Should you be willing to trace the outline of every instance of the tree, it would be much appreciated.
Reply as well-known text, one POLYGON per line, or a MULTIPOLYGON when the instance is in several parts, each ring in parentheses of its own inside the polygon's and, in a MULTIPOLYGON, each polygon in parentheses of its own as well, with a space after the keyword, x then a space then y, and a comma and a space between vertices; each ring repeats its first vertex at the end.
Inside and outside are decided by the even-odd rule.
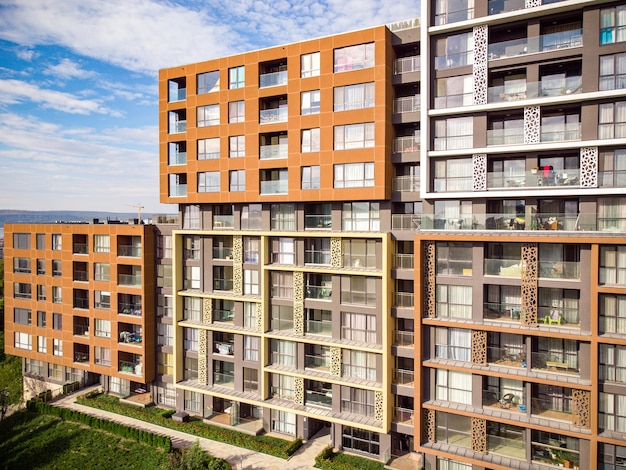
POLYGON ((174 451, 168 455, 167 470, 229 470, 230 466, 226 460, 212 457, 205 452, 200 446, 197 440, 190 448, 179 451, 174 451))
POLYGON ((10 406, 19 405, 22 401, 22 383, 21 362, 19 358, 11 356, 6 356, 4 361, 0 362, 0 420, 3 420, 10 406))

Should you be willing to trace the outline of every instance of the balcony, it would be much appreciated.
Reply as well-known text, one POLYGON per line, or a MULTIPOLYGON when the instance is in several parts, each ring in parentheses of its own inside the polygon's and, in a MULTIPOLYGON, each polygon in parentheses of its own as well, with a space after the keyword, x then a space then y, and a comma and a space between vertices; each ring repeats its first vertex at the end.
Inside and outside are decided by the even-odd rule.
POLYGON ((228 341, 226 342, 216 341, 214 344, 215 349, 215 353, 221 355, 233 356, 234 354, 234 346, 232 342, 228 341))
POLYGON ((504 129, 493 129, 487 130, 487 146, 512 145, 517 145, 524 144, 524 128, 523 127, 516 127, 504 129))
POLYGON ((232 278, 230 279, 223 279, 215 278, 213 281, 213 290, 220 291, 232 291, 233 287, 233 282, 232 278))
POLYGON ((394 330, 394 345, 400 347, 414 347, 414 331, 406 331, 394 330))
POLYGON ((573 141, 581 140, 581 122, 573 122, 571 123, 549 124, 541 124, 541 142, 552 142, 573 141))
POLYGON ((74 243, 73 246, 73 254, 88 254, 88 244, 86 243, 74 243))
POLYGON ((394 62, 394 75, 399 75, 412 72, 418 72, 420 69, 420 64, 421 56, 411 56, 409 57, 397 58, 394 62))
MULTIPOLYGON (((580 170, 576 168, 556 170, 544 170, 540 168, 536 168, 529 171, 512 173, 498 172, 487 172, 487 183, 488 189, 508 189, 524 187, 529 188, 542 188, 547 186, 554 187, 575 187, 580 185, 580 170)), ((506 131, 497 131, 504 132, 502 138, 507 139, 506 131)), ((512 144, 505 140, 504 145, 512 144)))
POLYGON ((119 343, 132 344, 138 344, 142 343, 143 338, 142 333, 142 327, 139 325, 133 325, 126 323, 119 323, 119 343))
POLYGON ((235 314, 233 309, 213 309, 213 322, 228 323, 234 324, 234 318, 235 314))
POLYGON ((141 274, 119 274, 118 279, 118 284, 121 286, 125 286, 140 287, 142 282, 142 278, 141 274))
POLYGON ((393 110, 393 114, 399 114, 415 112, 420 112, 420 95, 414 95, 416 96, 403 97, 394 99, 393 110))
POLYGON ((571 396, 569 396, 569 400, 566 396, 559 396, 561 397, 543 398, 531 398, 531 414, 544 419, 553 419, 573 423, 573 419, 574 417, 571 410, 571 396))
MULTIPOLYGON (((496 320, 519 323, 523 315, 521 304, 510 303, 506 303, 484 302, 484 319, 489 320, 496 320)), ((499 260, 491 260, 494 261, 501 261, 499 260)))
POLYGON ((482 406, 485 407, 495 408, 499 410, 505 410, 510 412, 525 413, 527 408, 523 404, 523 391, 517 391, 513 393, 508 390, 503 390, 495 391, 491 388, 482 391, 482 406))
POLYGON ((421 226, 421 214, 392 214, 392 230, 402 230, 413 231, 419 229, 421 226))
POLYGON ((420 148, 420 136, 406 136, 404 137, 396 137, 393 142, 393 153, 415 152, 419 152, 420 148))
POLYGON ((231 260, 232 258, 233 252, 233 248, 232 247, 224 246, 220 246, 216 247, 213 247, 213 259, 227 260, 231 260))
POLYGON ((289 332, 293 331, 293 319, 271 318, 271 329, 275 331, 285 331, 289 332))
POLYGON ((169 134, 182 133, 186 132, 186 110, 178 110, 174 111, 169 111, 169 117, 168 130, 169 134))
POLYGON ((555 351, 551 352, 531 352, 531 366, 533 370, 544 371, 544 372, 568 374, 569 375, 580 376, 580 372, 578 366, 577 358, 572 356, 565 357, 565 351, 555 351), (570 357, 571 361, 566 360, 570 357))
POLYGON ((414 269, 414 254, 403 254, 399 253, 395 255, 394 264, 394 268, 399 269, 414 269))
POLYGON ((305 250, 305 264, 322 265, 331 265, 331 255, 330 251, 322 250, 305 250))
POLYGON ((318 406, 328 408, 332 408, 332 391, 324 392, 319 391, 307 390, 306 392, 305 401, 306 405, 314 406, 318 406))
POLYGON ((498 433, 496 434, 488 431, 487 438, 487 449, 490 454, 496 454, 525 461, 526 457, 526 446, 524 440, 523 428, 507 425, 503 425, 498 429, 493 431, 498 433))
POLYGON ((262 180, 260 183, 260 195, 281 194, 288 194, 288 182, 285 178, 284 180, 264 181, 262 180))
POLYGON ((398 407, 394 407, 393 411, 394 411, 392 422, 412 426, 413 424, 414 410, 406 408, 398 407))
POLYGON ((89 309, 89 299, 84 297, 74 297, 73 302, 73 308, 82 309, 89 309))
POLYGON ((130 361, 125 361, 121 360, 118 362, 119 366, 118 372, 134 375, 137 376, 141 376, 143 372, 142 364, 140 360, 130 361))
POLYGON ((330 372, 330 356, 324 355, 326 356, 314 355, 305 355, 305 368, 320 370, 326 372, 330 372))
POLYGON ((493 15, 501 13, 505 13, 520 10, 525 8, 525 0, 488 0, 488 11, 489 15, 493 15))
POLYGON ((235 381, 233 373, 227 373, 213 372, 213 385, 228 388, 234 388, 235 381))
POLYGON ((399 385, 412 386, 414 382, 414 371, 410 370, 396 369, 394 372, 393 384, 394 383, 399 385))
POLYGON ((342 364, 342 377, 348 377, 356 379, 373 381, 377 381, 376 374, 376 370, 372 368, 361 366, 346 364, 342 364))
POLYGON ((405 192, 420 192, 420 184, 421 180, 419 175, 409 175, 407 176, 397 176, 393 177, 392 182, 392 191, 405 192))
POLYGON ((141 257, 142 250, 140 246, 126 245, 118 245, 118 256, 131 257, 141 257))
POLYGON ((306 334, 310 334, 330 337, 332 334, 332 322, 328 321, 306 320, 305 327, 306 334))
POLYGON ((522 86, 492 86, 488 88, 488 103, 494 103, 516 101, 520 100, 544 97, 562 96, 582 93, 582 77, 578 76, 575 76, 560 80, 545 80, 538 82, 527 82, 522 86))
POLYGON ((282 143, 280 144, 268 145, 264 145, 260 146, 259 158, 263 160, 266 159, 283 159, 288 157, 288 143, 282 143))
POLYGON ((332 217, 330 214, 326 215, 324 214, 320 215, 306 214, 305 217, 305 229, 324 230, 328 230, 332 228, 332 217))
POLYGON ((90 337, 89 336, 89 320, 87 319, 83 319, 87 321, 75 322, 73 329, 73 332, 74 336, 90 337))
POLYGON ((259 118, 260 124, 276 123, 281 122, 287 122, 288 118, 288 109, 286 105, 276 108, 268 109, 264 109, 260 110, 259 118))
POLYGON ((402 308, 412 308, 414 305, 414 293, 404 292, 396 292, 395 297, 394 306, 402 308))
POLYGON ((492 365, 496 365, 502 367, 512 367, 525 368, 527 364, 526 361, 526 356, 521 346, 515 345, 516 346, 502 347, 488 347, 487 362, 492 365))
POLYGON ((168 159, 168 163, 170 166, 179 165, 185 165, 187 162, 187 152, 177 152, 179 151, 172 153, 169 154, 168 159))
POLYGON ((88 277, 88 272, 84 270, 74 270, 73 273, 73 281, 85 282, 89 280, 88 277))
POLYGON ((234 215, 213 215, 213 229, 234 229, 234 215))
POLYGON ((184 101, 186 98, 186 78, 179 78, 177 79, 172 79, 168 81, 168 102, 184 101))
POLYGON ((288 74, 286 70, 282 71, 261 74, 259 77, 259 88, 271 87, 274 86, 285 85, 287 84, 288 74))
POLYGON ((126 303, 120 302, 118 305, 118 313, 120 314, 138 316, 142 315, 141 303, 136 304, 134 303, 126 303))
POLYGON ((176 184, 174 185, 170 185, 169 192, 169 197, 186 197, 187 195, 187 184, 176 184))
POLYGON ((582 37, 582 29, 576 28, 571 30, 557 33, 545 34, 534 37, 517 39, 489 44, 488 51, 488 56, 489 60, 495 60, 548 51, 559 50, 583 46, 582 37))

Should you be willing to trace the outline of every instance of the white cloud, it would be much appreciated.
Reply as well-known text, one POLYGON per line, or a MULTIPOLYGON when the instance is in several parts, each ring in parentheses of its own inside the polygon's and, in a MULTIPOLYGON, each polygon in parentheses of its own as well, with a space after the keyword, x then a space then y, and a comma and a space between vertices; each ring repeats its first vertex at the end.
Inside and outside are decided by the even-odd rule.
POLYGON ((102 106, 98 100, 92 100, 78 99, 72 94, 48 89, 44 89, 36 85, 26 82, 12 79, 6 80, 0 79, 0 104, 10 105, 28 102, 35 103, 46 109, 53 109, 64 112, 74 114, 88 115, 94 113, 110 115, 119 117, 122 114, 117 111, 102 106))
POLYGON ((76 63, 69 59, 63 58, 58 64, 49 66, 42 72, 45 74, 52 75, 59 78, 66 79, 71 79, 75 78, 82 79, 93 77, 95 73, 81 68, 80 64, 76 63))
POLYGON ((25 61, 31 62, 33 60, 37 57, 38 57, 38 53, 34 50, 29 48, 19 48, 16 52, 16 56, 21 59, 25 61))
POLYGON ((378 25, 419 15, 419 2, 412 0, 321 0, 303 3, 297 0, 271 2, 252 0, 240 0, 236 2, 209 0, 186 6, 159 0, 70 0, 59 1, 40 0, 0 0, 0 38, 27 46, 54 44, 69 48, 76 53, 110 63, 132 71, 152 73, 161 68, 205 60, 261 47, 265 47, 378 25))

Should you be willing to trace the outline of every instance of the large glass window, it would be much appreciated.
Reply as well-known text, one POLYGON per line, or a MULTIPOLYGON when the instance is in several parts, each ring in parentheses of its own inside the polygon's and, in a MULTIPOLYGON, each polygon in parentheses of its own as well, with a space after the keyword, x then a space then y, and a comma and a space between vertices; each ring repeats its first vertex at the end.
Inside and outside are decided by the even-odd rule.
POLYGON ((199 106, 197 109, 197 127, 215 126, 219 125, 220 121, 220 108, 219 104, 213 104, 215 105, 199 106))
POLYGON ((231 136, 229 139, 229 158, 240 158, 245 157, 245 136, 241 135, 242 136, 231 136))
POLYGON ((599 376, 600 380, 611 382, 626 383, 626 346, 610 344, 599 344, 599 355, 600 359, 599 364, 599 376))
POLYGON ((242 101, 229 102, 229 123, 241 123, 245 121, 245 103, 242 99, 242 101))
POLYGON ((13 248, 18 249, 30 249, 30 233, 13 233, 13 248))
POLYGON ((359 276, 341 276, 341 304, 349 304, 375 306, 377 298, 376 291, 377 279, 373 277, 359 276))
POLYGON ((598 138, 603 139, 626 138, 626 101, 617 101, 613 103, 605 103, 599 105, 599 115, 598 138))
POLYGON ((94 235, 94 252, 106 253, 110 252, 110 235, 94 235))
POLYGON ((607 8, 601 10, 600 31, 600 45, 626 41, 626 5, 618 5, 618 6, 607 8))
POLYGON ((459 67, 473 64, 474 60, 474 41, 472 31, 460 34, 447 36, 436 40, 436 56, 435 69, 439 70, 449 68, 459 67))
POLYGON ((436 313, 438 317, 447 317, 465 319, 472 319, 472 286, 467 286, 439 284, 436 287, 436 313))
POLYGON ((375 404, 374 391, 370 390, 365 390, 351 387, 341 386, 341 411, 344 412, 370 417, 374 416, 375 409, 374 402, 375 404))
POLYGON ((281 365, 293 367, 296 367, 296 343, 292 341, 280 340, 270 340, 271 356, 271 363, 274 365, 281 365))
POLYGON ((363 452, 371 455, 377 458, 379 457, 380 449, 380 437, 378 433, 373 432, 346 426, 342 426, 342 445, 344 448, 359 452, 363 452))
POLYGON ((303 54, 301 57, 301 78, 311 77, 320 75, 320 52, 313 52, 315 53, 303 54))
POLYGON ((472 374, 442 369, 436 369, 436 399, 470 405, 472 404, 472 374))
POLYGON ((274 432, 295 436, 296 432, 296 414, 284 411, 271 409, 271 430, 274 432))
POLYGON ((220 138, 208 138, 206 139, 199 139, 197 142, 197 160, 220 159, 220 138))
POLYGON ((380 203, 359 202, 354 202, 352 203, 344 203, 342 213, 342 230, 347 231, 363 231, 367 232, 380 230, 380 215, 379 213, 380 203))
POLYGON ((350 312, 342 312, 341 315, 342 322, 341 327, 342 338, 350 341, 354 341, 370 343, 377 343, 377 337, 376 314, 366 314, 350 312))
POLYGON ((229 69, 229 89, 243 88, 245 85, 245 70, 244 66, 234 67, 229 69))
POLYGON ((473 104, 473 75, 463 75, 454 77, 440 78, 436 80, 436 93, 434 105, 436 109, 443 108, 466 106, 473 104))
POLYGON ((301 152, 303 153, 320 152, 320 128, 314 128, 312 129, 306 129, 302 130, 302 137, 301 152))
POLYGON ((452 328, 436 328, 435 349, 435 356, 439 359, 448 359, 471 362, 471 331, 466 329, 452 328))
POLYGON ((471 148, 473 144, 473 116, 467 116, 465 117, 459 117, 443 119, 439 119, 435 121, 435 129, 434 150, 447 150, 471 148))
POLYGON ((343 349, 342 366, 342 376, 363 380, 376 381, 377 379, 377 361, 380 357, 378 354, 361 351, 343 349))
POLYGON ((600 284, 605 285, 626 285, 626 246, 616 245, 611 246, 600 246, 600 284))
POLYGON ((334 150, 340 150, 362 148, 369 148, 374 147, 375 139, 375 126, 373 122, 368 123, 364 123, 339 126, 334 126, 334 150))
POLYGON ((474 0, 439 0, 436 2, 435 19, 435 25, 441 25, 468 20, 474 18, 474 0))
POLYGON ((334 88, 334 112, 366 108, 374 107, 374 97, 375 89, 374 82, 364 83, 334 88))
POLYGON ((374 162, 368 162, 366 163, 360 163, 340 164, 334 165, 334 188, 340 188, 369 187, 374 187, 374 162))
POLYGON ((29 334, 21 332, 14 332, 14 348, 19 349, 32 350, 32 336, 29 334))
POLYGON ((472 175, 473 169, 472 158, 450 158, 452 159, 436 160, 433 162, 434 170, 434 179, 433 183, 435 192, 471 191, 473 187, 473 179, 472 175))
POLYGON ((245 177, 245 170, 231 170, 229 173, 230 180, 229 184, 229 190, 232 192, 244 192, 246 188, 245 177))
POLYGON ((310 91, 306 91, 301 93, 301 115, 318 114, 320 111, 320 90, 312 90, 310 91))
POLYGON ((334 51, 334 72, 341 72, 366 68, 374 66, 375 58, 375 46, 373 42, 371 43, 362 44, 336 49, 334 51))
POLYGON ((209 72, 197 74, 197 94, 202 94, 215 92, 220 90, 219 84, 220 74, 218 70, 209 72))
POLYGON ((601 334, 611 333, 616 334, 626 334, 626 295, 601 294, 599 298, 599 330, 601 334))
POLYGON ((319 164, 314 166, 306 166, 302 167, 301 189, 320 189, 320 168, 319 164))
POLYGON ((600 429, 619 432, 623 433, 626 432, 626 395, 623 395, 611 393, 599 392, 599 419, 598 425, 600 429))
POLYGON ((272 204, 270 208, 270 221, 272 230, 296 230, 295 208, 295 204, 272 204))
POLYGON ((198 186, 197 191, 198 193, 215 192, 220 192, 220 171, 213 171, 211 172, 202 172, 198 173, 198 186))
POLYGON ((244 269, 244 284, 243 286, 244 294, 251 295, 259 295, 259 272, 256 270, 252 270, 244 269))
POLYGON ((471 448, 471 418, 451 413, 436 412, 435 418, 436 424, 436 441, 466 448, 471 448))

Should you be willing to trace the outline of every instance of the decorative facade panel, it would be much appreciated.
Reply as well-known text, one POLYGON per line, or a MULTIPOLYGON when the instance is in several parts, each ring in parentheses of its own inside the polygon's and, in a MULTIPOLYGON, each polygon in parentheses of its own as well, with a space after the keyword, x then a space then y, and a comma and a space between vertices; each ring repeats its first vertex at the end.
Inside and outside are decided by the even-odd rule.
POLYGON ((331 237, 331 267, 335 268, 339 268, 343 267, 342 244, 342 239, 338 237, 331 237))
POLYGON ((341 376, 341 348, 332 346, 330 348, 330 373, 333 375, 338 377, 341 376))
POLYGON ((256 304, 256 310, 257 330, 259 332, 263 332, 263 308, 261 303, 260 302, 256 304))
POLYGON ((524 107, 524 143, 527 144, 540 143, 541 139, 540 132, 541 127, 540 122, 540 108, 541 107, 537 106, 524 107))
POLYGON ((375 391, 375 399, 374 416, 375 420, 382 422, 384 417, 384 395, 382 391, 375 391))
POLYGON ((304 378, 300 377, 294 377, 294 403, 298 405, 304 406, 305 401, 304 378))
POLYGON ((235 264, 239 264, 243 263, 243 236, 239 235, 234 235, 233 238, 233 250, 232 248, 233 261, 235 264))
POLYGON ((208 331, 203 329, 199 329, 198 332, 198 382, 203 385, 206 385, 208 381, 207 375, 207 363, 208 331))
POLYGON ((573 425, 581 428, 590 429, 590 392, 583 390, 572 390, 572 405, 573 425))
POLYGON ((531 8, 541 6, 542 2, 542 0, 525 0, 525 8, 531 8))
POLYGON ((487 365, 487 331, 472 330, 472 346, 471 350, 472 356, 472 361, 474 364, 487 365))
POLYGON ((233 263, 233 293, 240 295, 243 293, 243 263, 233 263))
POLYGON ((202 301, 202 322, 205 324, 210 324, 213 322, 212 317, 212 299, 208 298, 203 298, 202 301))
POLYGON ((598 147, 584 147, 580 149, 580 186, 583 187, 594 188, 598 187, 598 147))
POLYGON ((487 191, 487 154, 474 154, 472 158, 473 168, 473 191, 487 191))
POLYGON ((472 450, 476 452, 487 453, 487 439, 486 420, 478 418, 471 418, 471 436, 472 450))
POLYGON ((521 302, 522 314, 521 323, 528 326, 537 326, 538 318, 538 247, 536 243, 523 243, 521 256, 522 260, 521 289, 521 302))
POLYGON ((478 105, 487 104, 488 78, 488 29, 487 25, 480 25, 473 28, 474 48, 473 77, 473 104, 478 105))
POLYGON ((425 276, 425 311, 423 316, 430 318, 436 318, 435 286, 435 276, 436 272, 435 259, 435 243, 432 241, 426 241, 424 245, 425 264, 424 268, 425 276))
POLYGON ((436 442, 436 414, 434 410, 430 409, 423 409, 424 417, 424 428, 426 441, 429 443, 433 443, 436 442))
POLYGON ((297 271, 293 273, 293 330, 295 335, 304 336, 304 273, 301 271, 297 271))

